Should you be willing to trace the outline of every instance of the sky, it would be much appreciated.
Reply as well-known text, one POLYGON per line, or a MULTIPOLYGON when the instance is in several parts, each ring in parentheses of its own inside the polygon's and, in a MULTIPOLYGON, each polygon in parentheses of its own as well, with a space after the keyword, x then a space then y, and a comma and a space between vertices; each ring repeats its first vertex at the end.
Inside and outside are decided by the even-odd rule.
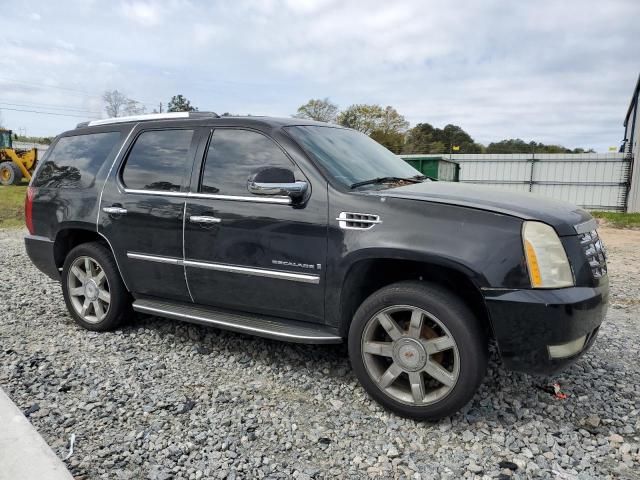
POLYGON ((105 117, 102 92, 115 89, 144 104, 148 112, 181 93, 201 110, 259 115, 289 116, 310 99, 328 97, 343 109, 354 103, 374 103, 393 106, 413 125, 424 121, 440 128, 451 122, 464 128, 475 140, 485 144, 508 137, 606 151, 622 141, 624 119, 640 70, 640 0, 526 1, 458 1, 240 0, 218 1, 173 0, 149 2, 140 0, 68 1, 1 0, 3 24, 0 34, 0 113, 3 126, 34 136, 53 136, 84 120, 105 117))

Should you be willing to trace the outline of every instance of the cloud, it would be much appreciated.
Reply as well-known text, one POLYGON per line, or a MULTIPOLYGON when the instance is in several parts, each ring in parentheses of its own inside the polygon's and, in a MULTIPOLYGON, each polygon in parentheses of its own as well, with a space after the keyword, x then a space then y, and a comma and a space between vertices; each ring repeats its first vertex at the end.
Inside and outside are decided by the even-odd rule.
POLYGON ((122 5, 122 12, 126 18, 146 27, 160 25, 162 18, 161 8, 156 5, 147 2, 137 1, 132 2, 127 2, 122 5))
MULTIPOLYGON (((405 0, 401 2, 342 0, 239 0, 220 2, 124 0, 108 10, 101 2, 74 0, 54 7, 44 0, 36 0, 29 6, 43 17, 41 22, 25 22, 10 17, 20 11, 20 0, 8 0, 4 34, 0 42, 5 58, 0 57, 0 67, 15 79, 40 83, 42 78, 75 92, 43 87, 34 93, 37 100, 51 96, 74 107, 98 101, 103 90, 117 88, 151 108, 180 92, 202 109, 258 114, 289 115, 308 99, 329 96, 343 108, 354 102, 393 105, 413 123, 458 124, 484 144, 509 137, 605 149, 622 136, 622 123, 639 70, 634 48, 640 36, 640 2, 587 0, 526 2, 484 1, 405 0)), ((26 116, 15 119, 52 135, 65 127, 65 119, 26 116)), ((5 123, 13 120, 13 114, 4 113, 5 123)))

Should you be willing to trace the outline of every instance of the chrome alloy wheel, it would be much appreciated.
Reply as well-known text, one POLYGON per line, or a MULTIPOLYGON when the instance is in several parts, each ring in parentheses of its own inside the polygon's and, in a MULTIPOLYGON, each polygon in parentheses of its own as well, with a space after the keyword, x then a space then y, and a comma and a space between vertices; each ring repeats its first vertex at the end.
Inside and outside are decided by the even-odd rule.
POLYGON ((367 322, 362 337, 361 349, 364 365, 370 377, 383 392, 395 400, 411 406, 425 406, 440 401, 450 393, 456 384, 459 376, 460 362, 458 347, 450 332, 438 318, 424 310, 416 307, 403 305, 385 308, 377 313, 367 322))
POLYGON ((98 323, 103 320, 108 313, 111 299, 110 296, 108 280, 104 271, 100 264, 93 258, 86 256, 81 256, 74 260, 69 270, 67 281, 69 296, 74 309, 87 323, 98 323))

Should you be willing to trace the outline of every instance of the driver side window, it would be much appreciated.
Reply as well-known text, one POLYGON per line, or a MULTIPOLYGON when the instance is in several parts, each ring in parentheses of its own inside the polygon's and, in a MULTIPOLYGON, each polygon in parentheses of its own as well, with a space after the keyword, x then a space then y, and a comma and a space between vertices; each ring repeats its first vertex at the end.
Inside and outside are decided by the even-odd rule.
POLYGON ((215 129, 206 156, 199 190, 201 193, 244 196, 250 195, 247 189, 247 181, 250 175, 265 166, 280 167, 295 171, 295 166, 284 153, 281 148, 266 136, 250 130, 232 129, 215 129))

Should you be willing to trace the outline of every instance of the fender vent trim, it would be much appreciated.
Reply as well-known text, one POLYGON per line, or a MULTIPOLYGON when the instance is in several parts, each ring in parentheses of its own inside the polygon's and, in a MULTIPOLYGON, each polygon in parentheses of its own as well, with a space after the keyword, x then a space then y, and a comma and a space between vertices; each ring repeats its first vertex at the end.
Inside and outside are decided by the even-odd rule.
POLYGON ((372 228, 377 224, 383 223, 378 215, 362 213, 346 212, 341 212, 337 218, 340 228, 347 230, 368 230, 372 228))

